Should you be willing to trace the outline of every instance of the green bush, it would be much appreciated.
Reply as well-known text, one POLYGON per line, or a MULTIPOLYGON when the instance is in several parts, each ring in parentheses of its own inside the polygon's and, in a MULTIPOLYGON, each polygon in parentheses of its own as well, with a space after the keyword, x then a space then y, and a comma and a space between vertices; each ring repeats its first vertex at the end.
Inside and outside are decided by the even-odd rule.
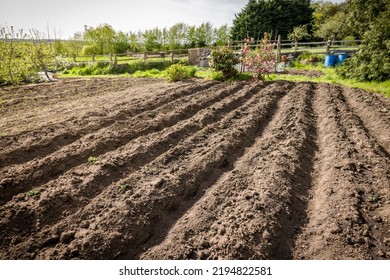
MULTIPOLYGON (((108 62, 96 62, 92 65, 84 63, 81 63, 69 70, 63 72, 63 74, 78 75, 84 76, 87 75, 99 75, 122 74, 134 74, 139 71, 137 75, 147 75, 152 76, 161 75, 160 71, 166 70, 165 69, 172 64, 171 63, 162 61, 160 62, 150 62, 138 61, 132 62, 128 64, 122 64, 114 65, 108 62), (146 71, 152 71, 147 74, 139 74, 146 71)), ((196 69, 189 68, 189 76, 191 77, 196 73, 196 69)))
POLYGON ((195 74, 193 71, 192 67, 187 67, 181 64, 175 64, 173 65, 172 65, 165 70, 165 76, 168 81, 173 82, 179 81, 190 78, 193 73, 193 75, 195 74))
POLYGON ((239 63, 239 59, 234 54, 232 49, 228 47, 221 47, 223 48, 216 49, 212 51, 211 56, 210 67, 217 71, 221 71, 225 79, 229 79, 236 78, 238 74, 238 70, 234 67, 239 63))
POLYGON ((220 81, 224 81, 225 79, 225 77, 222 71, 213 71, 210 76, 210 79, 213 80, 220 81))
POLYGON ((190 66, 192 67, 188 67, 188 73, 189 77, 195 77, 196 72, 196 70, 197 72, 196 67, 190 66))

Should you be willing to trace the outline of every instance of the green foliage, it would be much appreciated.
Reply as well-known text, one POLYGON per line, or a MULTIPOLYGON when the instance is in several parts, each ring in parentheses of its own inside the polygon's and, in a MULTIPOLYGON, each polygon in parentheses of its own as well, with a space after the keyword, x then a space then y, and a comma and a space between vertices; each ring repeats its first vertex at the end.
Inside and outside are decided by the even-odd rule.
POLYGON ((315 36, 321 38, 325 40, 340 40, 345 37, 349 35, 352 31, 351 29, 347 24, 346 19, 347 17, 345 11, 341 11, 339 12, 333 16, 328 18, 321 24, 315 32, 315 36))
POLYGON ((88 163, 92 164, 96 164, 98 160, 98 158, 96 157, 91 156, 89 157, 88 158, 88 163))
POLYGON ((115 48, 114 49, 114 44, 116 32, 110 25, 106 24, 102 24, 95 28, 93 27, 85 27, 84 36, 84 40, 86 45, 83 49, 83 53, 87 55, 96 54, 104 54, 113 53, 115 48))
POLYGON ((213 69, 217 71, 221 71, 225 79, 229 79, 234 78, 238 75, 238 71, 235 67, 238 63, 239 62, 238 58, 234 54, 232 49, 228 47, 222 47, 212 51, 211 55, 210 66, 213 69))
POLYGON ((196 72, 196 70, 197 72, 196 67, 190 66, 191 67, 187 67, 187 69, 189 77, 195 77, 196 72))
POLYGON ((173 65, 172 65, 165 70, 165 76, 168 81, 173 82, 179 81, 190 78, 192 74, 193 75, 196 73, 193 73, 193 67, 187 67, 181 64, 175 64, 173 65))
POLYGON ((40 194, 39 190, 33 189, 34 190, 29 190, 31 191, 27 192, 27 196, 32 197, 36 196, 40 194))
POLYGON ((309 38, 309 36, 310 36, 308 32, 307 25, 300 25, 302 26, 298 26, 294 27, 293 31, 288 35, 288 39, 296 42, 301 40, 305 38, 309 38))
POLYGON ((313 34, 317 40, 322 39, 326 40, 331 39, 340 39, 346 36, 348 36, 351 30, 346 23, 346 14, 348 10, 345 3, 335 3, 328 1, 317 1, 312 4, 313 12, 313 34))
POLYGON ((390 79, 390 26, 389 22, 390 14, 390 1, 376 0, 365 1, 351 0, 349 8, 351 9, 351 13, 356 16, 356 25, 368 27, 363 34, 363 43, 357 53, 352 56, 338 72, 345 78, 356 79, 360 81, 376 81, 378 82, 390 79), (367 7, 368 3, 373 6, 367 7))
POLYGON ((225 81, 225 77, 222 71, 212 71, 210 77, 211 80, 221 81, 225 81))
POLYGON ((13 27, 5 27, 0 27, 0 84, 18 84, 24 82, 31 82, 39 80, 38 79, 37 71, 47 71, 49 63, 54 60, 54 50, 53 45, 44 40, 41 39, 41 35, 32 30, 29 36, 21 30, 16 32, 13 27))
POLYGON ((119 187, 119 192, 126 192, 130 187, 130 185, 126 184, 122 185, 119 187))
POLYGON ((101 75, 124 74, 133 74, 137 77, 161 77, 162 75, 161 71, 165 70, 172 63, 163 61, 157 62, 146 62, 139 60, 141 61, 136 61, 129 64, 122 64, 114 65, 107 62, 96 62, 92 65, 81 64, 78 66, 74 66, 71 70, 62 72, 65 74, 76 76, 101 75))
POLYGON ((310 5, 311 0, 275 0, 271 1, 265 0, 249 0, 248 4, 243 9, 240 13, 236 14, 231 32, 234 40, 240 40, 243 38, 252 38, 259 39, 266 32, 275 36, 280 35, 284 38, 287 38, 287 35, 292 32, 294 27, 311 23, 312 17, 312 9, 310 5))
POLYGON ((227 26, 229 25, 224 25, 220 27, 216 29, 215 30, 215 43, 213 43, 217 46, 224 46, 228 45, 230 38, 230 28, 227 26))
POLYGON ((160 70, 156 69, 152 69, 150 70, 143 71, 137 70, 133 75, 134 77, 141 78, 159 78, 163 76, 163 74, 160 70))

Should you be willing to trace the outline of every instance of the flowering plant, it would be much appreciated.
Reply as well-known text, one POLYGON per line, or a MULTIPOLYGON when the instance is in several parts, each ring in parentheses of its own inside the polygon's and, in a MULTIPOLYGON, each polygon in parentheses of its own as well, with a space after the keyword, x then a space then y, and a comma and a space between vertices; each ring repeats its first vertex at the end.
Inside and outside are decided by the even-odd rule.
POLYGON ((253 78, 256 80, 263 80, 266 74, 272 72, 275 66, 276 62, 274 52, 274 45, 269 42, 267 33, 264 33, 264 37, 261 42, 260 46, 253 50, 252 51, 249 44, 254 42, 254 38, 248 39, 244 39, 244 43, 243 47, 241 51, 240 60, 243 65, 245 70, 253 73, 253 78))

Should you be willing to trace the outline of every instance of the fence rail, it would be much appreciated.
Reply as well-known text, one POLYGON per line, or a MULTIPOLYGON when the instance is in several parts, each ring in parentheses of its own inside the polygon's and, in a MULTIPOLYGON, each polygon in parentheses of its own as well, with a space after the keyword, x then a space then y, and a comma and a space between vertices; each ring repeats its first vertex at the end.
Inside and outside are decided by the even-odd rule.
MULTIPOLYGON (((176 50, 153 51, 139 52, 129 52, 117 54, 93 55, 89 55, 66 57, 62 57, 62 61, 66 61, 72 65, 85 64, 93 64, 97 62, 103 62, 115 65, 119 64, 130 63, 133 61, 156 62, 173 62, 186 57, 189 57, 189 49, 178 49, 176 50)), ((278 41, 270 41, 274 44, 277 58, 279 62, 282 55, 290 53, 298 53, 307 51, 316 54, 329 54, 331 50, 343 49, 349 51, 355 51, 362 42, 361 40, 349 40, 318 42, 296 42, 288 41, 288 43, 279 39, 278 41)), ((242 48, 244 43, 243 41, 236 41, 237 44, 231 46, 235 52, 239 52, 242 48)), ((249 45, 249 47, 254 48, 261 46, 261 43, 256 41, 249 45)), ((56 61, 54 66, 55 70, 60 63, 56 61)))
POLYGON ((105 62, 115 64, 122 62, 127 62, 137 60, 142 60, 146 62, 153 60, 169 61, 169 60, 173 62, 175 59, 179 59, 188 56, 188 50, 179 49, 181 50, 172 50, 156 52, 146 51, 148 52, 130 52, 118 54, 113 54, 91 55, 86 55, 78 56, 74 55, 70 57, 63 57, 61 58, 69 61, 75 63, 73 64, 86 63, 105 62))
MULTIPOLYGON (((325 54, 329 53, 333 49, 340 49, 340 48, 353 50, 357 49, 362 42, 362 40, 345 40, 314 42, 297 42, 289 41, 286 44, 285 41, 280 40, 278 41, 270 41, 270 43, 273 43, 278 53, 294 52, 296 53, 302 51, 307 51, 318 54, 325 54)), ((235 50, 240 50, 244 43, 240 41, 239 44, 235 44, 231 47, 235 50)), ((260 42, 255 41, 253 44, 249 44, 249 47, 254 48, 262 46, 260 42)))

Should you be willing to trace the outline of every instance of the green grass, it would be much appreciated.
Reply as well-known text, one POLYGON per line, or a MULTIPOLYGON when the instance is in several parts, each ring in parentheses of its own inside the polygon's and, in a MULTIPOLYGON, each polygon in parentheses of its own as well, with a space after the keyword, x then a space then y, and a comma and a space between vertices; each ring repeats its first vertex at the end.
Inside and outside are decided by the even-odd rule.
POLYGON ((377 92, 382 94, 390 98, 390 81, 380 82, 361 82, 354 80, 349 79, 345 79, 339 76, 336 71, 337 68, 326 68, 320 64, 321 65, 315 66, 304 65, 300 65, 295 69, 312 70, 322 71, 324 75, 317 77, 309 77, 302 75, 286 75, 272 74, 267 77, 267 80, 284 80, 298 82, 305 82, 309 81, 314 82, 336 84, 356 88, 360 88, 370 92, 377 92))
MULTIPOLYGON (((356 88, 360 88, 370 92, 378 92, 390 98, 390 81, 380 82, 360 82, 356 80, 345 79, 339 76, 336 71, 337 68, 324 68, 322 61, 316 66, 310 65, 306 65, 296 62, 293 69, 306 70, 312 70, 321 71, 324 75, 317 77, 309 77, 302 75, 286 75, 272 74, 266 77, 266 80, 276 81, 277 80, 284 80, 296 82, 305 82, 309 81, 314 82, 336 84, 356 88)), ((130 72, 118 73, 118 74, 107 72, 107 74, 103 73, 99 75, 91 73, 85 68, 75 68, 75 70, 59 76, 62 78, 83 77, 85 74, 96 77, 110 77, 114 76, 137 77, 160 78, 165 78, 165 67, 157 67, 160 69, 153 68, 153 63, 145 65, 143 62, 138 64, 133 64, 134 67, 129 66, 130 72), (139 70, 136 69, 139 65, 139 70), (149 67, 153 69, 146 69, 149 67), (79 73, 83 73, 84 70, 84 75, 79 73)), ((195 77, 199 78, 208 79, 212 78, 212 70, 209 68, 196 67, 195 77)), ((248 73, 241 73, 238 78, 238 80, 249 80, 252 76, 248 73)))

